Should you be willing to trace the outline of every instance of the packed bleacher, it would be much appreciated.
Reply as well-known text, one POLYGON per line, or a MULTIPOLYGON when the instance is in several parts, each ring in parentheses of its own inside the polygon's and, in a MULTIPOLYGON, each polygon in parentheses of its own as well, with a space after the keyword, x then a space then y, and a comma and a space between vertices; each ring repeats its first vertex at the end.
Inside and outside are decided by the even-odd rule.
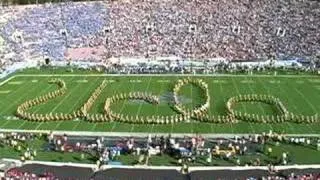
POLYGON ((74 2, 21 6, 0 7, 0 55, 1 59, 0 66, 14 62, 47 58, 60 61, 72 57, 80 57, 69 53, 100 54, 91 61, 101 61, 104 54, 115 57, 175 57, 199 59, 222 58, 230 60, 252 60, 273 58, 278 59, 311 58, 320 54, 320 15, 320 2, 309 0, 294 0, 290 1, 280 0, 264 0, 258 1, 246 0, 242 1, 234 0, 222 0, 218 1, 196 0, 183 1, 151 0, 144 1, 136 0, 120 0, 105 2, 74 2), (78 48, 87 48, 80 51, 73 50, 78 48))
POLYGON ((318 14, 320 3, 315 1, 272 1, 268 0, 258 1, 242 1, 228 0, 214 1, 199 0, 195 1, 131 1, 131 3, 116 1, 112 4, 111 17, 115 17, 116 24, 110 36, 110 47, 114 47, 112 54, 125 55, 131 56, 154 51, 158 54, 201 58, 216 57, 223 57, 229 59, 248 59, 267 58, 274 56, 285 58, 290 56, 295 57, 309 56, 319 52, 319 32, 316 32, 320 25, 315 21, 320 20, 318 14))

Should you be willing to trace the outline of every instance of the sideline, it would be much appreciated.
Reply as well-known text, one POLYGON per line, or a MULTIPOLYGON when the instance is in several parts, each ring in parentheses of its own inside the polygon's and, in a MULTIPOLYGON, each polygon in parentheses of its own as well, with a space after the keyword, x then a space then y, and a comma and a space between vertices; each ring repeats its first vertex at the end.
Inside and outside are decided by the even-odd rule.
POLYGON ((10 77, 5 80, 1 82, 0 83, 0 87, 9 81, 15 78, 17 76, 12 76, 10 77))
POLYGON ((150 76, 167 77, 171 76, 178 77, 176 76, 187 77, 283 77, 288 78, 305 77, 303 78, 312 77, 320 77, 319 75, 276 75, 256 74, 251 75, 241 74, 18 74, 13 76, 14 77, 67 77, 78 76, 97 77, 109 77, 107 76, 114 77, 123 77, 127 76, 132 77, 137 77, 146 76, 146 77, 150 76))
MULTIPOLYGON (((170 134, 173 137, 184 137, 188 136, 191 137, 197 134, 200 134, 202 137, 207 138, 216 138, 220 137, 229 138, 234 138, 234 136, 242 136, 247 137, 255 133, 248 134, 244 133, 245 134, 233 134, 217 133, 219 134, 211 133, 202 133, 204 134, 199 133, 148 133, 140 132, 142 133, 132 132, 113 132, 83 131, 72 131, 50 130, 32 130, 10 129, 4 129, 0 128, 0 132, 4 132, 8 133, 12 132, 23 133, 37 133, 48 134, 51 132, 55 135, 63 135, 65 134, 71 136, 92 136, 97 137, 95 136, 118 137, 148 137, 148 135, 156 136, 166 136, 170 134)), ((320 137, 320 131, 319 134, 285 134, 286 136, 291 137, 320 137)))
POLYGON ((0 81, 0 87, 9 81, 17 77, 76 77, 74 76, 83 77, 127 77, 147 77, 151 76, 158 77, 270 77, 291 78, 295 78, 299 77, 304 78, 313 78, 320 77, 319 75, 276 75, 255 74, 251 75, 239 74, 17 74, 8 78, 3 81, 0 81))

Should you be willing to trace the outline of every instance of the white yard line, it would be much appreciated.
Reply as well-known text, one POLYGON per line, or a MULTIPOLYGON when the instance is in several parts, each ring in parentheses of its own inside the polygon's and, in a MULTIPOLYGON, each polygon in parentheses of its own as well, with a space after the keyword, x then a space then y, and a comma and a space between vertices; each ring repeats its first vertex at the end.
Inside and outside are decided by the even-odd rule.
POLYGON ((94 130, 99 123, 96 122, 96 124, 95 122, 91 129, 91 131, 95 131, 94 130))
MULTIPOLYGON (((161 83, 158 94, 157 94, 160 99, 161 93, 161 91, 165 83, 161 83)), ((156 106, 156 109, 155 114, 157 114, 159 109, 159 107, 161 103, 161 100, 159 104, 159 105, 156 106)), ((153 132, 153 128, 154 130, 155 123, 152 123, 151 132, 152 134, 153 132)))
MULTIPOLYGON (((15 78, 15 76, 11 76, 13 77, 8 78, 5 80, 1 82, 0 83, 0 87, 5 84, 11 80, 15 78)), ((4 102, 0 101, 1 104, 4 104, 2 103, 4 102)))
MULTIPOLYGON (((69 94, 64 97, 51 111, 50 113, 54 112, 68 97, 73 93, 71 92, 75 92, 73 91, 77 89, 78 88, 73 88, 69 93, 69 94)), ((63 121, 61 121, 58 123, 57 124, 53 130, 55 130, 60 126, 63 121)), ((77 87, 80 85, 78 84, 75 86, 77 87)), ((73 78, 69 81, 71 81, 75 78, 73 78)))
POLYGON ((5 84, 9 81, 15 78, 17 76, 14 76, 10 77, 5 80, 1 82, 0 83, 0 87, 5 84))
MULTIPOLYGON (((194 107, 193 94, 193 90, 192 92, 193 88, 193 84, 191 84, 191 89, 190 87, 191 95, 191 103, 192 109, 194 107)), ((192 119, 192 122, 190 117, 191 131, 192 134, 194 131, 194 123, 192 119)))
MULTIPOLYGON (((221 83, 218 83, 219 85, 220 94, 224 93, 223 92, 223 88, 221 83)), ((211 127, 213 133, 215 131, 215 127, 213 127, 217 124, 213 123, 212 122, 211 127)), ((224 96, 224 102, 228 101, 227 100, 226 96, 225 98, 224 96)), ((213 104, 218 104, 214 102, 213 104)))
POLYGON ((305 101, 306 102, 307 102, 309 106, 310 106, 314 113, 315 115, 317 112, 317 110, 313 105, 305 96, 301 91, 294 87, 293 88, 297 93, 298 91, 298 93, 305 101))
MULTIPOLYGON (((280 89, 281 93, 282 91, 284 95, 285 93, 287 101, 290 101, 290 97, 288 97, 286 92, 284 92, 282 88, 281 89, 280 84, 277 84, 278 89, 280 89)), ((293 132, 295 132, 296 131, 294 127, 289 123, 291 122, 286 122, 292 131, 293 132)), ((298 111, 298 109, 295 104, 294 102, 293 105, 296 111, 298 111)), ((276 82, 276 78, 274 77, 273 78, 276 82)), ((279 97, 280 99, 282 98, 280 97, 279 97)))
MULTIPOLYGON (((237 92, 237 94, 241 95, 239 94, 241 94, 233 78, 231 78, 234 86, 237 92)), ((252 133, 255 133, 255 130, 252 125, 251 122, 246 122, 249 123, 250 126, 252 130, 252 133)), ((246 113, 247 111, 247 110, 245 106, 243 105, 242 106, 244 109, 246 113)), ((232 129, 232 134, 234 132, 232 129)))
MULTIPOLYGON (((39 92, 41 93, 38 94, 42 95, 41 94, 49 90, 50 88, 50 86, 47 86, 46 88, 39 92)), ((23 120, 25 121, 18 127, 18 129, 22 128, 25 123, 27 122, 27 120, 23 120)), ((32 113, 36 113, 41 109, 38 104, 38 108, 32 113)), ((42 122, 40 123, 39 124, 36 129, 37 130, 40 124, 42 124, 42 122)))
MULTIPOLYGON (((30 88, 25 94, 24 96, 20 96, 20 98, 19 98, 15 101, 14 102, 12 105, 7 107, 3 112, 7 111, 7 110, 12 108, 12 106, 14 106, 19 103, 16 102, 18 102, 22 99, 26 97, 26 96, 30 94, 28 93, 34 89, 32 88, 30 88)), ((12 120, 8 120, 8 121, 1 126, 1 127, 5 127, 9 122, 9 121, 13 121, 12 120)), ((5 81, 5 83, 14 78, 16 77, 14 76, 9 78, 5 81)), ((19 127, 26 123, 26 119, 19 127)), ((23 87, 21 85, 17 90, 17 91, 23 87)), ((0 83, 0 86, 4 84, 3 82, 1 85, 0 83)))
MULTIPOLYGON (((63 77, 67 77, 78 76, 76 77, 83 76, 92 76, 90 77, 105 76, 103 77, 112 76, 117 77, 119 76, 124 77, 122 76, 138 77, 142 77, 142 76, 146 77, 151 76, 157 76, 170 77, 174 76, 189 77, 192 75, 190 74, 20 74, 13 76, 16 77, 47 77, 45 76, 54 77, 59 77, 59 76, 63 77)), ((232 74, 194 74, 191 76, 198 77, 246 77, 250 75, 243 74, 234 75, 232 74)), ((277 77, 295 78, 299 77, 300 78, 312 78, 319 77, 319 75, 277 75, 277 77)), ((255 74, 249 76, 252 77, 272 77, 275 75, 264 75, 255 74)))
MULTIPOLYGON (((68 113, 70 113, 74 111, 76 105, 82 100, 83 100, 83 96, 87 95, 87 93, 86 93, 85 93, 80 96, 82 97, 77 99, 79 100, 75 103, 74 104, 68 113)), ((91 86, 87 86, 86 91, 87 92, 89 91, 87 90, 91 90, 91 88, 94 84, 94 82, 91 86)), ((75 126, 78 126, 81 121, 79 119, 79 122, 71 129, 73 130, 75 126)), ((59 125, 59 126, 56 126, 57 129, 60 125, 62 122, 62 121, 58 123, 59 125)), ((38 129, 43 123, 42 121, 41 124, 36 128, 38 129)), ((99 80, 97 79, 95 82, 96 82, 99 80)))
MULTIPOLYGON (((287 94, 287 92, 286 92, 281 88, 279 84, 277 86, 279 87, 277 88, 281 90, 280 91, 284 94, 285 94, 287 100, 291 102, 290 99, 290 98, 287 94)), ((291 130, 294 132, 296 132, 296 129, 289 123, 291 122, 287 122, 288 126, 290 126, 291 130)), ((296 112, 300 111, 299 110, 299 109, 296 105, 294 101, 292 104, 296 112)), ((306 124, 311 131, 313 132, 313 130, 310 126, 309 124, 306 124)))
MULTIPOLYGON (((310 101, 306 99, 306 98, 302 92, 301 94, 301 90, 300 92, 297 88, 293 87, 295 90, 295 92, 296 90, 301 97, 302 95, 302 97, 309 105, 309 107, 310 105, 315 114, 317 113, 317 111, 310 101)), ((314 132, 314 130, 307 122, 306 124, 311 131, 314 132)), ((294 106, 296 106, 295 103, 294 106)))
MULTIPOLYGON (((263 82, 261 83, 264 90, 265 92, 266 90, 269 95, 270 93, 265 87, 265 86, 263 82)), ((265 111, 261 105, 260 103, 259 106, 259 107, 265 115, 267 115, 265 111)), ((267 123, 269 127, 273 132, 273 127, 271 126, 269 122, 267 123)), ((253 92, 252 88, 250 84, 248 85, 251 92, 254 93, 254 90, 253 92)), ((257 78, 259 82, 260 81, 261 82, 259 78, 257 78)))
MULTIPOLYGON (((222 92, 223 94, 223 89, 221 83, 219 83, 220 87, 221 94, 222 92)), ((233 123, 230 123, 232 131, 233 134, 234 132, 233 123)), ((227 100, 224 96, 224 102, 227 102, 227 100)), ((237 85, 233 82, 234 86, 235 86, 237 85)), ((231 80, 233 81, 233 79, 231 80)))
MULTIPOLYGON (((83 93, 76 103, 73 106, 68 113, 70 113, 74 111, 75 111, 75 107, 79 104, 80 101, 83 101, 84 98, 82 98, 88 94, 91 89, 92 91, 91 95, 93 92, 94 90, 95 92, 95 88, 93 88, 94 84, 95 86, 96 84, 97 83, 99 79, 96 79, 94 83, 91 84, 91 86, 87 86, 87 88, 85 90, 86 93, 83 93)), ((79 122, 74 126, 73 126, 72 130, 73 130, 83 121, 79 120, 79 122)), ((92 130, 95 129, 95 128, 98 123, 94 123, 96 124, 94 125, 92 130)), ((101 84, 97 85, 100 86, 100 85, 101 84)))
POLYGON ((6 120, 6 122, 0 126, 2 127, 0 128, 3 128, 11 121, 13 120, 6 120))
MULTIPOLYGON (((148 92, 150 84, 152 77, 153 76, 150 76, 148 82, 147 87, 145 91, 146 92, 148 92)), ((137 111, 136 116, 139 116, 142 106, 142 103, 140 103, 137 111)), ((135 125, 135 123, 134 123, 131 128, 131 132, 133 132, 135 125)), ((149 126, 148 124, 147 126, 149 126)))
MULTIPOLYGON (((33 91, 35 86, 31 86, 27 91, 22 94, 25 94, 16 100, 14 101, 13 102, 10 106, 5 107, 7 108, 1 111, 4 112, 8 111, 7 110, 12 108, 12 107, 17 105, 20 100, 21 102, 21 99, 23 99, 28 96, 31 91, 33 91)), ((25 89, 25 86, 21 85, 23 86, 21 86, 15 90, 16 92, 23 88, 24 87, 25 89)), ((29 87, 28 85, 27 87, 29 87)))
MULTIPOLYGON (((97 83, 99 79, 97 79, 89 86, 87 86, 87 88, 85 90, 86 93, 83 93, 79 99, 77 101, 72 107, 68 113, 70 113, 77 110, 74 108, 80 103, 78 102, 83 101, 84 98, 82 98, 88 94, 91 89, 92 91, 91 95, 93 92, 94 90, 95 92, 95 88, 93 88, 94 84, 95 86, 96 84, 97 83)), ((98 123, 95 123, 92 129, 93 130, 95 129, 98 123)), ((79 122, 75 125, 77 126, 81 123, 80 119, 79 122)), ((74 126, 72 129, 73 129, 76 127, 74 126)), ((97 85, 100 86, 100 85, 101 84, 97 85)), ((101 95, 100 93, 99 97, 101 95)))
MULTIPOLYGON (((114 120, 113 125, 110 131, 113 132, 114 128, 116 127, 117 123, 120 123, 115 121, 114 120)), ((118 85, 116 89, 117 89, 117 90, 123 86, 120 86, 124 83, 121 82, 116 84, 118 84, 118 85)), ((124 107, 125 103, 125 102, 124 100, 120 111, 122 111, 124 107)))

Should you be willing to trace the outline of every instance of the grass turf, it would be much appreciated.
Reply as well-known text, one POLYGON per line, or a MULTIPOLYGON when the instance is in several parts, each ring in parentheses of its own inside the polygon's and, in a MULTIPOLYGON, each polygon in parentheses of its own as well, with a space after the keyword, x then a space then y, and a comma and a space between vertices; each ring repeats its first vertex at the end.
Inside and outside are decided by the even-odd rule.
MULTIPOLYGON (((82 120, 72 121, 63 121, 39 123, 13 119, 17 106, 23 102, 56 89, 56 86, 47 83, 53 77, 47 76, 39 76, 35 73, 27 76, 16 76, 0 86, 0 128, 7 129, 48 130, 89 131, 138 132, 188 133, 258 133, 270 130, 281 132, 298 134, 302 133, 311 134, 319 134, 320 130, 320 124, 297 124, 293 123, 267 124, 258 124, 246 122, 241 122, 234 124, 212 124, 195 122, 164 125, 153 125, 127 124, 115 122, 101 123, 90 123, 82 120)), ((181 77, 177 76, 103 76, 90 76, 86 73, 77 76, 59 77, 65 81, 68 89, 66 95, 52 100, 45 104, 34 107, 30 111, 39 113, 62 112, 67 113, 80 108, 89 97, 96 87, 105 79, 110 80, 110 82, 104 90, 90 111, 90 113, 103 113, 103 107, 105 99, 116 93, 126 93, 134 91, 150 92, 160 96, 160 105, 153 105, 138 101, 121 101, 114 104, 110 107, 115 111, 131 115, 169 115, 177 113, 170 106, 173 85, 181 77)), ((311 115, 320 112, 320 78, 316 76, 221 76, 211 77, 207 76, 194 78, 201 78, 208 83, 211 97, 211 106, 208 114, 222 115, 226 113, 225 104, 228 98, 241 94, 269 94, 280 98, 290 112, 297 114, 311 115)), ((196 87, 192 85, 187 85, 182 88, 180 93, 182 101, 188 107, 193 107, 200 104, 203 100, 200 94, 200 90, 196 87)), ((276 114, 274 107, 260 103, 239 103, 235 108, 244 112, 263 114, 276 114)))

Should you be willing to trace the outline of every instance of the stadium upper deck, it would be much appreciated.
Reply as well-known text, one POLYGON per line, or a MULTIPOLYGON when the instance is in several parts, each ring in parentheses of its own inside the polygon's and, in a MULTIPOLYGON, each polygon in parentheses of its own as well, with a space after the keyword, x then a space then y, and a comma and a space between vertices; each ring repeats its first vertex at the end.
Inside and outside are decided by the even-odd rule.
POLYGON ((129 57, 176 56, 184 58, 215 58, 220 57, 232 60, 243 60, 266 59, 273 57, 278 59, 295 58, 307 58, 320 54, 320 1, 308 1, 297 0, 290 1, 282 0, 266 0, 256 1, 246 0, 242 1, 232 0, 208 1, 204 0, 190 1, 177 1, 155 0, 149 1, 129 0, 127 1, 114 1, 106 3, 100 2, 74 2, 26 6, 12 6, 0 8, 0 44, 1 64, 32 59, 42 59, 47 56, 53 60, 61 60, 74 57, 78 59, 101 60, 102 56, 129 57), (82 58, 78 55, 72 56, 74 52, 84 54, 82 58), (87 54, 96 54, 93 57, 87 54))

